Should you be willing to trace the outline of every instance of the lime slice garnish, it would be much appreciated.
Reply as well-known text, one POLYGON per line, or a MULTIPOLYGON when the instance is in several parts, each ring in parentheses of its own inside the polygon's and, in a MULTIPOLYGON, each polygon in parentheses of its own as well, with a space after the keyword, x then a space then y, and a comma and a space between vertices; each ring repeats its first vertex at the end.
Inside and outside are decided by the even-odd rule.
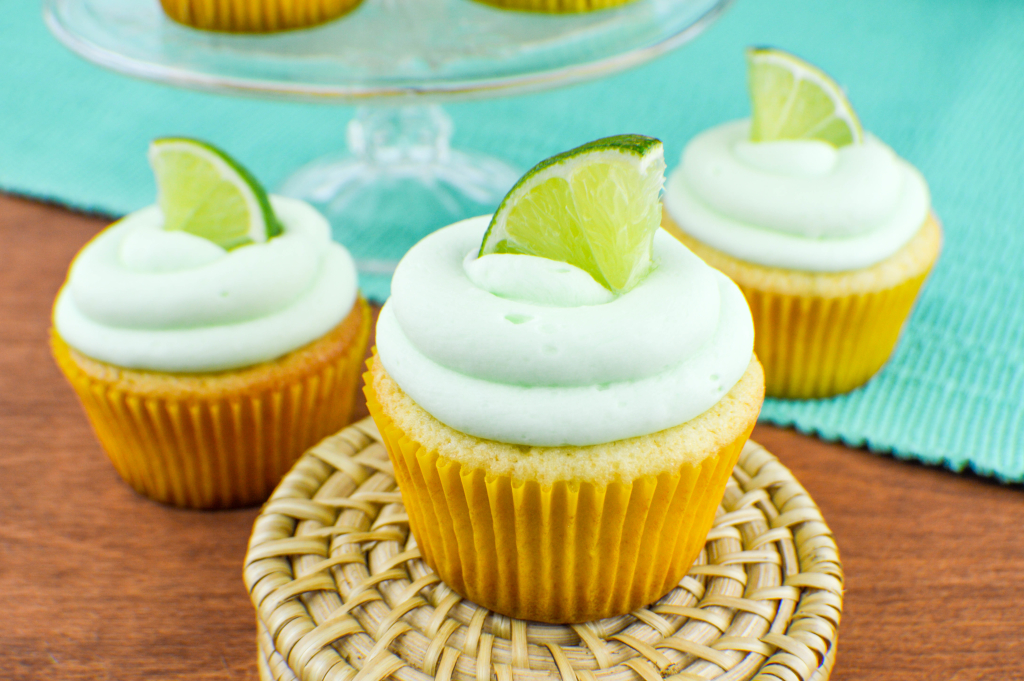
POLYGON ((841 88, 823 71, 793 55, 774 48, 747 48, 749 90, 752 104, 751 140, 755 142, 808 139, 824 141, 838 147, 862 141, 863 133, 861 125, 841 88))
POLYGON ((204 142, 185 138, 164 138, 155 140, 149 146, 149 160, 155 174, 158 191, 158 202, 164 214, 164 229, 184 231, 207 239, 229 250, 249 243, 262 243, 283 231, 272 210, 266 192, 252 175, 222 151, 204 142))
POLYGON ((665 166, 662 143, 656 139, 639 135, 621 135, 597 140, 545 160, 526 173, 506 196, 493 217, 484 238, 479 254, 508 253, 533 255, 571 264, 586 271, 599 283, 615 293, 626 292, 640 281, 650 268, 653 236, 660 223, 661 209, 659 198, 665 166))

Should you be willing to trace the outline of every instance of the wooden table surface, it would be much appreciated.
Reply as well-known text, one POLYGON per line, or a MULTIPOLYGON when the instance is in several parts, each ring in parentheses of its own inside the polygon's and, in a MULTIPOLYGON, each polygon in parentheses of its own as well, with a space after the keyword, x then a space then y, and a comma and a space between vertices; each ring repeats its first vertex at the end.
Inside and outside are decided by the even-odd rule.
MULTIPOLYGON (((0 679, 256 679, 253 611, 241 578, 241 565, 256 509, 221 512, 194 512, 166 508, 140 497, 120 481, 99 447, 72 392, 50 358, 47 343, 50 306, 75 252, 107 222, 36 202, 0 195, 0 679)), ((836 536, 846 572, 846 594, 834 679, 957 679, 1024 679, 1024 489, 823 442, 783 429, 758 425, 753 437, 782 459, 817 501, 836 536)))

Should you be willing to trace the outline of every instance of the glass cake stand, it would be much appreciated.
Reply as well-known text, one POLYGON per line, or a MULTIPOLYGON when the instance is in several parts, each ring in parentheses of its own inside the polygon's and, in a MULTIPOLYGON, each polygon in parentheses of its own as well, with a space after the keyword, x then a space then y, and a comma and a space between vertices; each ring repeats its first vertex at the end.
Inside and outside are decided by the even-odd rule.
POLYGON ((195 30, 167 20, 156 0, 44 0, 44 18, 52 33, 71 50, 97 64, 128 75, 189 88, 272 98, 358 105, 347 127, 348 152, 320 158, 294 172, 278 191, 312 202, 330 218, 335 237, 351 250, 363 275, 389 276, 400 256, 426 233, 460 219, 492 211, 521 173, 498 159, 450 147, 452 124, 439 102, 529 92, 579 82, 639 65, 694 38, 723 12, 733 0, 640 0, 612 9, 589 13, 556 15, 502 10, 469 0, 366 0, 350 14, 315 28, 271 34, 228 34, 195 30))

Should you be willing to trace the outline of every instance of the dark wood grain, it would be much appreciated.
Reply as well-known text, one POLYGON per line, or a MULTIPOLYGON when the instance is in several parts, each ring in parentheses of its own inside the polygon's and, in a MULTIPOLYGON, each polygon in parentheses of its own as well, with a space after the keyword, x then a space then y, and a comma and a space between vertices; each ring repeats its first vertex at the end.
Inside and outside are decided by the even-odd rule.
MULTIPOLYGON (((0 196, 0 679, 256 679, 253 611, 241 580, 241 562, 256 509, 214 513, 171 510, 141 498, 120 481, 100 450, 72 393, 50 359, 47 344, 50 305, 76 250, 107 222, 16 197, 0 196)), ((1024 490, 822 442, 782 429, 759 425, 754 436, 787 464, 815 498, 836 535, 846 570, 847 588, 835 680, 866 679, 1022 679, 1024 668, 1024 490)))

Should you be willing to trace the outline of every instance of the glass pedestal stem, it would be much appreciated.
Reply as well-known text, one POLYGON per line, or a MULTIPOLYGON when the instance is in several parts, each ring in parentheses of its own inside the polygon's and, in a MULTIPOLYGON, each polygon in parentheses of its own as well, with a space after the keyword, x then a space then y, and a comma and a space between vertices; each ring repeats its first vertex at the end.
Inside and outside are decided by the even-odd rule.
POLYGON ((408 106, 361 106, 347 126, 348 153, 317 159, 290 176, 279 190, 282 194, 305 200, 316 206, 330 221, 334 238, 347 247, 355 257, 364 293, 378 300, 387 295, 387 284, 396 264, 405 252, 425 235, 441 227, 466 218, 492 212, 521 174, 499 159, 451 148, 452 119, 437 105, 412 105, 408 106))

